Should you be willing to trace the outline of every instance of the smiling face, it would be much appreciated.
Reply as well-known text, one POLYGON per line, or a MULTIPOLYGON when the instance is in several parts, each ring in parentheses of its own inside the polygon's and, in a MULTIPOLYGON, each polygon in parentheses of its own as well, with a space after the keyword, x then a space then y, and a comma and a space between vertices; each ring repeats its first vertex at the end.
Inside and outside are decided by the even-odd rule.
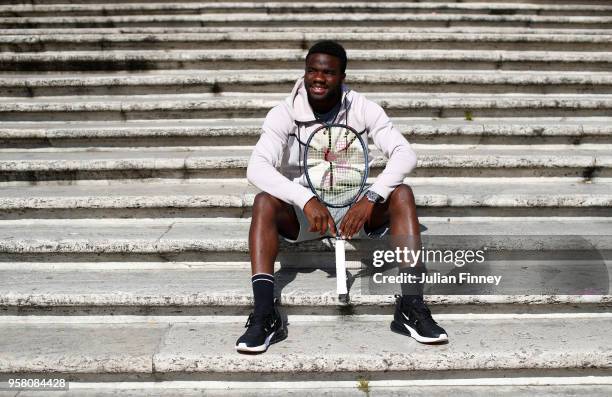
POLYGON ((321 53, 313 53, 306 59, 306 63, 304 79, 309 101, 314 110, 320 112, 325 112, 331 110, 341 98, 341 87, 344 80, 345 76, 341 69, 341 60, 334 56, 321 53))

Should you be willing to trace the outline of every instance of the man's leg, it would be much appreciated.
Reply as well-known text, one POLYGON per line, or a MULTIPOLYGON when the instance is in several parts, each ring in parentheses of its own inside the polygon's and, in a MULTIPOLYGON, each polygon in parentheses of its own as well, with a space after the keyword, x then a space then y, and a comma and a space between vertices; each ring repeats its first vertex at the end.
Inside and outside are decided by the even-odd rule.
POLYGON ((420 227, 416 211, 416 206, 414 196, 411 188, 407 185, 400 185, 394 189, 389 198, 383 203, 377 203, 374 207, 371 218, 367 223, 368 230, 373 230, 390 223, 390 231, 391 235, 415 235, 420 236, 420 227))
POLYGON ((300 226, 295 211, 292 206, 267 193, 262 192, 256 195, 253 206, 252 219, 249 234, 249 246, 252 274, 252 284, 254 300, 254 310, 247 322, 247 330, 243 336, 239 338, 236 344, 236 349, 241 352, 249 352, 253 353, 265 351, 270 344, 283 339, 284 333, 282 320, 274 307, 274 263, 278 253, 278 234, 293 239, 297 239, 300 226))
POLYGON ((274 262, 278 253, 278 235, 280 234, 291 239, 295 239, 298 237, 300 226, 293 206, 284 202, 269 194, 263 192, 256 195, 253 206, 251 226, 249 232, 249 247, 250 253, 252 274, 264 273, 273 274, 274 270, 274 262))
POLYGON ((279 245, 278 234, 297 240, 300 226, 298 219, 292 206, 267 193, 263 192, 256 195, 253 206, 252 215, 252 220, 249 232, 249 248, 251 263, 253 290, 255 307, 254 311, 256 315, 266 315, 272 310, 274 299, 274 263, 278 254, 279 245))
MULTIPOLYGON (((414 252, 421 250, 420 226, 416 210, 416 205, 414 195, 411 188, 407 185, 399 185, 391 194, 385 203, 377 204, 372 213, 372 219, 367 226, 369 230, 374 230, 387 224, 390 224, 390 245, 392 249, 399 248, 403 250, 405 248, 414 252)), ((410 274, 420 278, 421 274, 426 272, 423 262, 417 260, 417 263, 407 262, 400 262, 398 266, 400 273, 410 274)), ((414 284, 408 284, 402 283, 402 295, 423 295, 423 291, 422 284, 418 283, 414 284)))
MULTIPOLYGON (((407 245, 409 249, 418 250, 421 248, 420 227, 416 210, 416 205, 412 189, 406 185, 398 185, 394 190, 386 201, 375 205, 371 215, 371 219, 365 225, 367 231, 375 230, 386 225, 390 226, 391 245, 393 248, 398 247, 402 248, 407 245)), ((403 264, 403 267, 409 264, 403 264)))
MULTIPOLYGON (((446 333, 433 319, 429 310, 423 301, 423 291, 422 276, 426 271, 423 261, 419 260, 415 263, 407 262, 400 262, 398 271, 400 275, 412 276, 417 283, 401 283, 402 295, 396 300, 396 310, 391 330, 414 337, 418 342, 429 343, 445 342, 448 338, 446 333)), ((385 203, 380 203, 375 206, 370 220, 366 225, 368 230, 374 230, 387 224, 390 224, 390 242, 392 250, 398 248, 402 249, 406 248, 416 253, 421 250, 420 226, 417 215, 414 195, 411 188, 406 185, 400 185, 394 190, 385 203)))

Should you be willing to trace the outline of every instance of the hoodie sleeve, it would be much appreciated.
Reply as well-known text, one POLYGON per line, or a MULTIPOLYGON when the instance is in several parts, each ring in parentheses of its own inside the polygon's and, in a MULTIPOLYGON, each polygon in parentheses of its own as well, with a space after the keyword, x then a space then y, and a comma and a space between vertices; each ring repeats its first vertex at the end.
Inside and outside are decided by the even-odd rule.
POLYGON ((254 149, 249 161, 247 169, 247 180, 261 190, 287 203, 296 205, 303 209, 304 205, 315 195, 310 190, 282 175, 277 169, 281 162, 284 149, 287 143, 289 134, 293 126, 291 117, 283 103, 270 110, 267 115, 262 128, 262 134, 254 149))
POLYGON ((376 103, 366 100, 365 109, 365 115, 366 127, 376 147, 383 152, 384 156, 388 159, 387 163, 383 171, 375 180, 375 181, 369 189, 382 196, 385 201, 397 185, 402 184, 404 179, 416 166, 417 161, 415 153, 408 142, 400 132, 393 125, 383 109, 376 103))

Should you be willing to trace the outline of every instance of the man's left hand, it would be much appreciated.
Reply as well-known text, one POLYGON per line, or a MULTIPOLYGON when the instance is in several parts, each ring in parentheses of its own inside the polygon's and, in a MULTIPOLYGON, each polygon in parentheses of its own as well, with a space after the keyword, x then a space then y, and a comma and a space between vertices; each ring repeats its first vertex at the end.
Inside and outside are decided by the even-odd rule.
POLYGON ((371 202, 364 196, 353 206, 349 210, 344 217, 339 228, 341 232, 341 237, 349 239, 355 234, 359 232, 359 231, 370 218, 375 204, 371 202))

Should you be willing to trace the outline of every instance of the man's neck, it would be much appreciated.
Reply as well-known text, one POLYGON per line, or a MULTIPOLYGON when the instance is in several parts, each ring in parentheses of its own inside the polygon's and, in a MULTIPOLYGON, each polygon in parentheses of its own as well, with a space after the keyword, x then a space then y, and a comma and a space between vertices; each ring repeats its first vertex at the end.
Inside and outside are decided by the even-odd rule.
POLYGON ((340 93, 333 98, 329 98, 331 99, 326 101, 320 102, 316 101, 312 101, 311 98, 308 98, 309 103, 313 111, 313 112, 317 113, 322 114, 326 113, 330 111, 340 102, 341 97, 340 93))

